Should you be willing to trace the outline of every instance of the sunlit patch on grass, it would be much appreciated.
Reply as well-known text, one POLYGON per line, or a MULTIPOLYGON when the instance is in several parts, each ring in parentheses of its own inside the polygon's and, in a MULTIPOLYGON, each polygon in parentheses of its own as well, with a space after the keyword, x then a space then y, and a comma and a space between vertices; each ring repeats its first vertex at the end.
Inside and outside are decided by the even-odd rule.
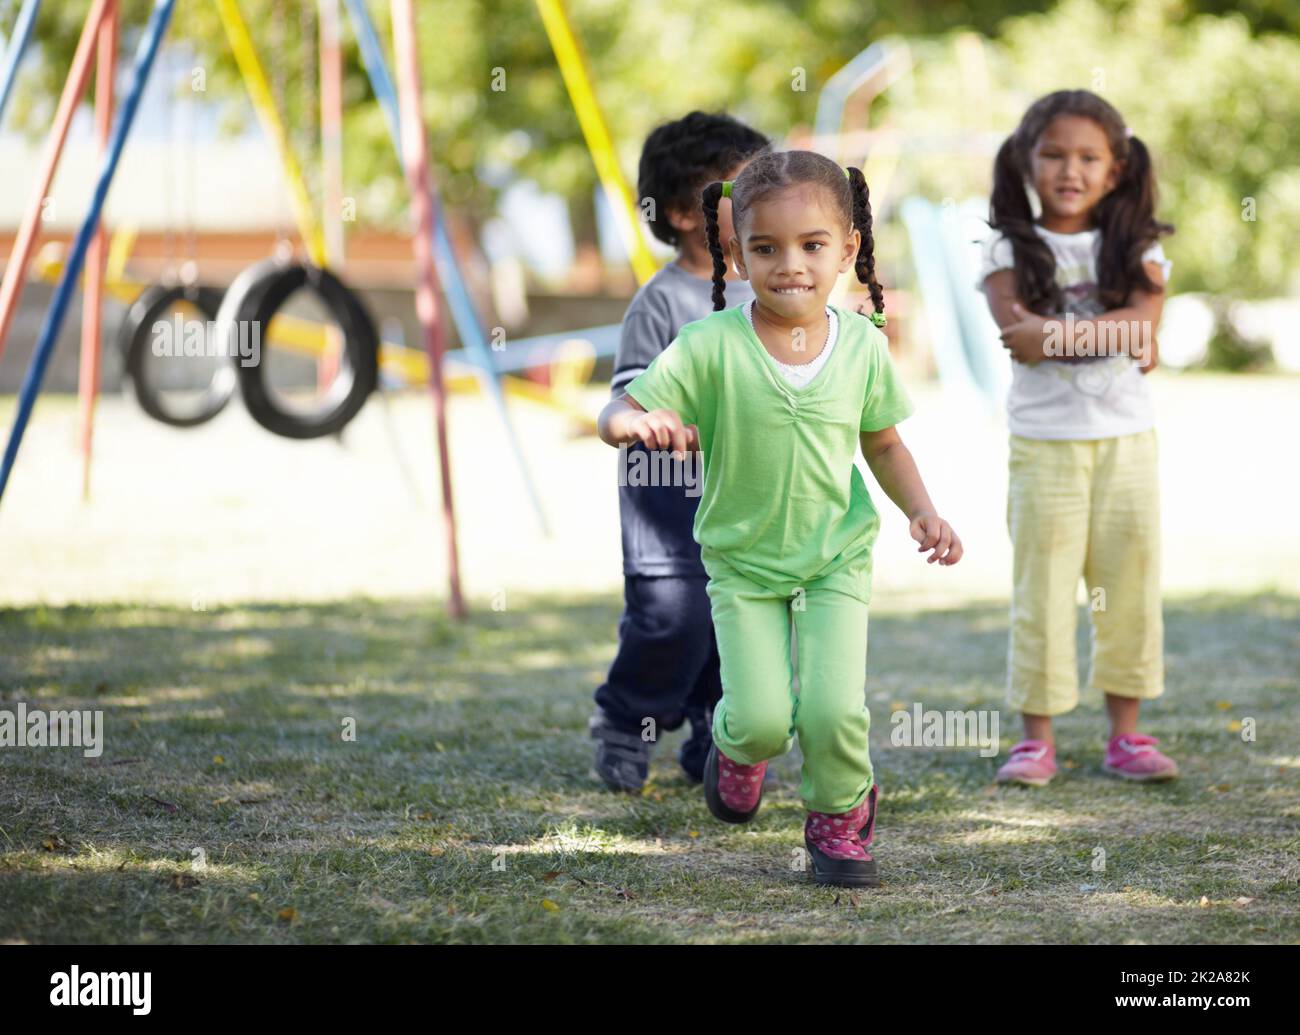
POLYGON ((935 838, 936 842, 963 844, 974 847, 984 845, 1018 845, 1045 844, 1058 840, 1053 824, 1018 826, 1014 824, 998 823, 978 829, 955 834, 941 835, 935 838))
POLYGON ((1019 816, 1007 813, 967 812, 961 814, 963 818, 987 823, 995 827, 1007 827, 1025 830, 1034 829, 1066 829, 1088 827, 1095 823, 1095 818, 1086 815, 1056 811, 1038 816, 1019 816))
POLYGON ((164 877, 181 873, 203 880, 218 880, 251 883, 258 881, 257 868, 247 863, 224 861, 208 849, 201 854, 192 853, 188 857, 149 855, 138 851, 119 848, 99 848, 90 843, 79 846, 70 846, 68 853, 38 849, 6 853, 5 864, 9 869, 50 874, 154 874, 164 877))

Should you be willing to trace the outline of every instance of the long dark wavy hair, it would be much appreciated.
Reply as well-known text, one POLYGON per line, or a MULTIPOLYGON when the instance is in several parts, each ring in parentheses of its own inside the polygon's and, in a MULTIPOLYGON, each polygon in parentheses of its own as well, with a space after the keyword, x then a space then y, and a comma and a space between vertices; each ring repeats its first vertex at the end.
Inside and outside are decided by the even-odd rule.
POLYGON ((1107 310, 1122 307, 1134 289, 1158 294, 1161 290, 1148 276, 1140 259, 1144 251, 1161 236, 1174 233, 1174 226, 1155 220, 1156 185, 1148 149, 1137 136, 1128 136, 1124 120, 1113 105, 1087 90, 1061 90, 1042 97, 1030 106, 1016 129, 1000 147, 995 161, 989 225, 1008 239, 1013 249, 1017 291, 1027 308, 1042 315, 1058 314, 1063 306, 1061 291, 1055 280, 1055 260, 1047 243, 1036 233, 1028 191, 1031 152, 1043 132, 1056 117, 1066 115, 1086 117, 1097 123, 1105 133, 1114 158, 1123 165, 1117 185, 1093 208, 1093 225, 1102 232, 1097 267, 1099 301, 1107 310))
MULTIPOLYGON (((884 312, 883 289, 876 279, 871 211, 868 188, 861 170, 857 168, 844 169, 829 158, 811 151, 794 150, 761 154, 747 164, 732 185, 733 221, 738 237, 748 212, 765 196, 802 184, 815 184, 827 193, 847 226, 858 228, 861 241, 855 264, 858 280, 867 286, 876 313, 884 312)), ((726 260, 718 228, 718 206, 722 193, 722 182, 714 181, 704 189, 702 201, 709 249, 713 259, 713 301, 715 311, 725 308, 725 284, 726 260)))

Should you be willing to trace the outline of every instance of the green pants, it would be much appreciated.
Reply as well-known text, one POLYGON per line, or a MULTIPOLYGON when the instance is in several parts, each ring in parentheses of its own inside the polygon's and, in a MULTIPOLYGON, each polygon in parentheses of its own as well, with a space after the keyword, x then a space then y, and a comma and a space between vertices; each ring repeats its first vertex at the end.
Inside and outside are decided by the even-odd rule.
POLYGON ((810 810, 840 814, 858 806, 870 791, 874 776, 868 746, 870 716, 864 699, 870 569, 863 566, 845 568, 802 585, 763 586, 737 571, 707 547, 701 555, 710 577, 707 587, 719 653, 723 696, 714 713, 712 736, 721 751, 735 762, 752 765, 787 753, 797 732, 803 759, 800 795, 810 810), (794 625, 799 694, 794 694, 790 623, 794 625))

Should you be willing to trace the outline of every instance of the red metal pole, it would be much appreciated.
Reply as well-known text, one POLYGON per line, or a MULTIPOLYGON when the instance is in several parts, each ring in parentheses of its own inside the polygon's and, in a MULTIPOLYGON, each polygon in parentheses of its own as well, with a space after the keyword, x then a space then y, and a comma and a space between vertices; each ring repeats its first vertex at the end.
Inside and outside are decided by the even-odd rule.
POLYGON ((454 618, 463 618, 466 612, 461 592, 446 418, 446 396, 442 373, 445 337, 437 299, 439 286, 432 248, 434 211, 425 132, 421 111, 421 90, 413 0, 390 0, 398 85, 403 161, 411 195, 411 210, 416 226, 412 244, 417 272, 416 306, 430 360, 430 384, 433 396, 443 496, 443 521, 446 533, 449 574, 449 609, 454 618))
POLYGON ((108 12, 116 10, 118 0, 95 0, 87 16, 47 141, 42 167, 4 270, 3 281, 0 285, 0 356, 3 352, 5 343, 25 280, 44 207, 71 121, 84 90, 101 23, 108 12))
MULTIPOLYGON (((79 389, 81 446, 83 468, 83 499, 89 499, 95 403, 100 379, 102 304, 106 254, 106 232, 102 218, 89 247, 83 297, 81 353, 79 389)), ((101 158, 106 151, 111 131, 118 28, 118 10, 114 2, 99 27, 95 102, 96 126, 101 158)))

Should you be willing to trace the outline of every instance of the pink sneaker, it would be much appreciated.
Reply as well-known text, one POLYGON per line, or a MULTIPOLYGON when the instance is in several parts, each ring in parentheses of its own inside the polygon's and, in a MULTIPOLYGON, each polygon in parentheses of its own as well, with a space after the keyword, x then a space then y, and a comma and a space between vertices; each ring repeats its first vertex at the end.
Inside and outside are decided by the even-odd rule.
POLYGON ((1159 781, 1173 779, 1178 775, 1178 768, 1175 762, 1154 747, 1159 741, 1153 737, 1134 733, 1118 735, 1110 739, 1102 767, 1104 771, 1128 780, 1141 781, 1159 781))
POLYGON ((1008 759, 997 772, 996 783, 1015 783, 1032 786, 1044 786, 1056 775, 1057 769, 1054 759, 1054 745, 1040 740, 1023 740, 1012 748, 1008 759))

